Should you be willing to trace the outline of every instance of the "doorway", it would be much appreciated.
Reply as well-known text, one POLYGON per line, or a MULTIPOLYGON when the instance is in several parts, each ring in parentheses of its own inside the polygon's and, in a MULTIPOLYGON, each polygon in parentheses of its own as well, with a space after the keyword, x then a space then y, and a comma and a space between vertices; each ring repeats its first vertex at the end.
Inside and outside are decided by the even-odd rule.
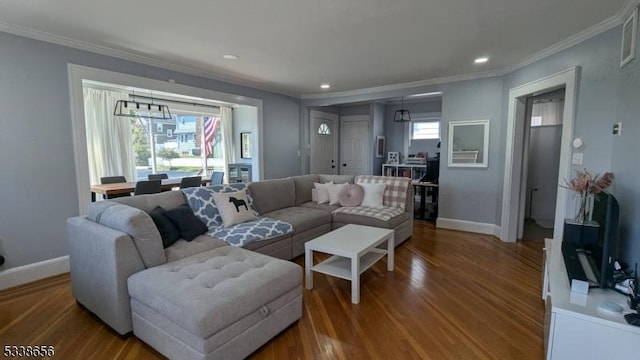
POLYGON ((310 173, 315 174, 337 174, 338 134, 338 115, 329 113, 322 112, 315 110, 310 110, 310 173))
POLYGON ((557 181, 559 172, 565 89, 561 88, 557 90, 527 97, 526 106, 523 165, 523 172, 520 197, 520 215, 518 225, 518 239, 537 239, 552 238, 555 219, 555 213, 558 185, 557 181))
MULTIPOLYGON (((505 174, 504 172, 500 239, 506 242, 515 242, 518 234, 518 227, 522 204, 521 193, 525 126, 527 97, 565 87, 565 94, 560 152, 558 176, 556 180, 558 184, 564 179, 569 177, 570 165, 570 144, 573 133, 578 66, 563 71, 518 87, 512 88, 509 93, 505 157, 505 174)), ((558 187, 556 198, 553 238, 561 241, 563 233, 562 223, 566 213, 568 194, 565 188, 558 187)))

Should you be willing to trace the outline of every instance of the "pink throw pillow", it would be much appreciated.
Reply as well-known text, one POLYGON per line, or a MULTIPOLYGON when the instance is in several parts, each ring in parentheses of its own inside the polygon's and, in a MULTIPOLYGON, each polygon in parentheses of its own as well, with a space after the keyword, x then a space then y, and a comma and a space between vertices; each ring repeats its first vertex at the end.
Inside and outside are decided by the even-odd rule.
POLYGON ((339 197, 339 201, 341 206, 350 207, 354 207, 360 205, 364 197, 364 190, 362 186, 355 184, 349 184, 343 188, 340 192, 339 197))

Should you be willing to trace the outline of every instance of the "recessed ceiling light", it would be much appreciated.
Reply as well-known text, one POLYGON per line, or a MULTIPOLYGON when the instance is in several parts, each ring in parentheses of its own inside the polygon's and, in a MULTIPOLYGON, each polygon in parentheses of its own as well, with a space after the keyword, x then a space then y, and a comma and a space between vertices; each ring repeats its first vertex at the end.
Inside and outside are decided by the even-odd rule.
POLYGON ((231 54, 227 54, 223 55, 223 58, 229 60, 238 60, 239 58, 239 56, 231 54))
POLYGON ((328 89, 330 88, 330 84, 328 84, 324 83, 326 84, 322 84, 319 86, 323 89, 328 89))
POLYGON ((474 60, 474 63, 479 64, 485 63, 490 59, 487 57, 479 57, 474 60))

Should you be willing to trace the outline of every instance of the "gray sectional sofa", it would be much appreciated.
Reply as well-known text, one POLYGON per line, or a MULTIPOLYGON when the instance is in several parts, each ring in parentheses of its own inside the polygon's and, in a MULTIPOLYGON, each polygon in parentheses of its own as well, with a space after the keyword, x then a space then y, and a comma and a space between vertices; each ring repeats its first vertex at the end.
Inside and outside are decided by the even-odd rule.
POLYGON ((87 215, 68 219, 68 227, 72 291, 78 302, 95 314, 121 335, 131 332, 169 358, 193 359, 241 358, 247 356, 302 316, 302 269, 293 262, 285 261, 303 254, 305 242, 346 224, 351 223, 395 229, 396 247, 411 236, 413 225, 413 191, 409 179, 368 176, 320 175, 305 175, 229 186, 207 187, 114 199, 92 203, 87 215), (226 228, 209 226, 209 231, 190 241, 180 240, 163 249, 161 235, 149 214, 157 207, 172 209, 189 204, 197 215, 212 208, 206 193, 213 191, 231 191, 246 187, 252 208, 260 215, 255 221, 226 228), (311 200, 314 182, 325 183, 330 181, 337 183, 370 182, 387 184, 385 203, 391 211, 372 215, 357 209, 317 203, 311 200), (252 236, 237 236, 243 231, 249 231, 252 236))

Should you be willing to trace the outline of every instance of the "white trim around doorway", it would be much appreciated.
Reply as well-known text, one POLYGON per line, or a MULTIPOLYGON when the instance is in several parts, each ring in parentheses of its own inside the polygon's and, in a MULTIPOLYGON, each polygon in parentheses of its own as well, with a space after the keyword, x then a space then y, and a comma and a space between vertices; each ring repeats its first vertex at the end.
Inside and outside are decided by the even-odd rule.
MULTIPOLYGON (((558 183, 569 176, 570 167, 570 146, 573 133, 577 84, 577 74, 580 67, 573 67, 568 69, 535 81, 513 88, 509 92, 508 117, 506 142, 504 179, 500 239, 506 242, 515 242, 517 237, 519 202, 519 189, 521 185, 522 155, 523 155, 522 140, 524 129, 524 123, 518 120, 524 119, 526 101, 526 97, 535 93, 565 87, 565 103, 563 115, 563 123, 558 183)), ((554 239, 558 240, 562 239, 563 225, 563 220, 565 216, 568 196, 566 189, 558 186, 554 227, 554 239)))
POLYGON ((258 137, 254 139, 259 150, 258 156, 259 178, 264 179, 263 100, 238 95, 226 93, 179 84, 169 81, 163 81, 94 68, 73 64, 68 64, 68 75, 70 94, 70 103, 75 164, 79 214, 86 214, 87 209, 90 202, 90 182, 89 177, 85 122, 84 117, 83 80, 88 80, 147 89, 154 91, 171 93, 190 96, 235 104, 255 106, 257 110, 258 137))

